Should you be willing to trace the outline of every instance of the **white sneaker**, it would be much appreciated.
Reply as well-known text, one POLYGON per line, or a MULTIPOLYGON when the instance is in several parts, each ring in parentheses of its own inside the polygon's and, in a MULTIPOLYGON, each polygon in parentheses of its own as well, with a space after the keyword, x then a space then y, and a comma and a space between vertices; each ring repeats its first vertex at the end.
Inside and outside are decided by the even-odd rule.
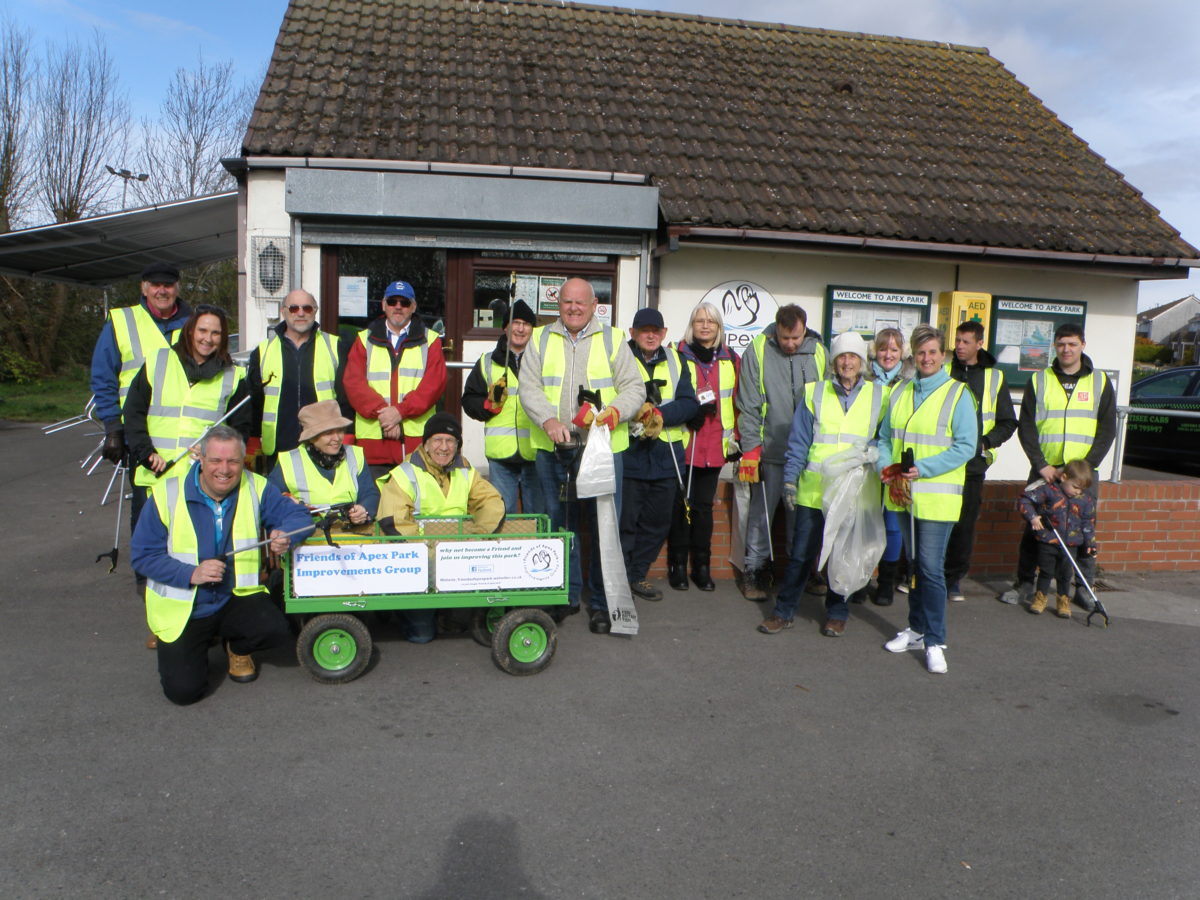
POLYGON ((937 674, 946 674, 948 669, 944 653, 945 645, 931 645, 926 647, 925 651, 927 668, 930 673, 937 674))
POLYGON ((923 635, 915 632, 910 628, 906 628, 884 644, 884 649, 894 653, 899 653, 915 649, 920 649, 924 646, 923 635))
POLYGON ((956 591, 949 593, 948 598, 949 602, 965 602, 965 597, 961 591, 956 591))

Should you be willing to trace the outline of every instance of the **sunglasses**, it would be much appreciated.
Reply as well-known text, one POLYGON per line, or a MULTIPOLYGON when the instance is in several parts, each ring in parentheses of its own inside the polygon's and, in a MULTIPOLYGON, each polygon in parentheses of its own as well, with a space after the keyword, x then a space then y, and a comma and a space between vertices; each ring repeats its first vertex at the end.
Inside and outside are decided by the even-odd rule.
POLYGON ((288 306, 287 309, 291 314, 296 314, 302 312, 306 314, 311 314, 315 311, 315 307, 311 305, 300 305, 294 304, 288 306))
POLYGON ((387 306, 394 306, 398 304, 403 307, 407 308, 414 305, 415 301, 406 297, 395 296, 386 298, 383 302, 387 306))

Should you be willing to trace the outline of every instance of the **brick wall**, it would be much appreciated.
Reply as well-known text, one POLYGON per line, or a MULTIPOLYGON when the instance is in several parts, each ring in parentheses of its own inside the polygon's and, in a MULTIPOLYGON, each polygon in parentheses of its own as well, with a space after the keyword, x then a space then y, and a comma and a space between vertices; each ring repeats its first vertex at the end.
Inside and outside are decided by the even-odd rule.
MULTIPOLYGON (((1200 570, 1200 479, 1184 479, 1176 481, 1129 481, 1102 484, 1098 517, 1099 565, 1113 571, 1200 570)), ((972 574, 1001 576, 1015 573, 1021 522, 1014 500, 1025 484, 1013 481, 988 481, 984 486, 972 568, 972 574)), ((727 562, 731 527, 731 484, 721 482, 714 507, 713 578, 732 579, 733 567, 727 562)), ((651 571, 651 577, 666 577, 665 549, 651 571)), ((785 546, 782 530, 776 527, 776 553, 785 546)))

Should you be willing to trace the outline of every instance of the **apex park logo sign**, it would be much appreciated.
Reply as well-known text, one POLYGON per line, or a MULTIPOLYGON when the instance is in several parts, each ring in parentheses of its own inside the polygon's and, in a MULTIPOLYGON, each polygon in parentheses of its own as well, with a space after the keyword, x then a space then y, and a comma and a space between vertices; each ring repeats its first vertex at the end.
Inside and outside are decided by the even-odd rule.
POLYGON ((711 289, 702 297, 701 302, 710 302, 721 311, 728 345, 740 353, 744 351, 758 334, 769 324, 773 322, 778 308, 778 303, 769 291, 755 283, 743 280, 734 280, 721 283, 711 289))

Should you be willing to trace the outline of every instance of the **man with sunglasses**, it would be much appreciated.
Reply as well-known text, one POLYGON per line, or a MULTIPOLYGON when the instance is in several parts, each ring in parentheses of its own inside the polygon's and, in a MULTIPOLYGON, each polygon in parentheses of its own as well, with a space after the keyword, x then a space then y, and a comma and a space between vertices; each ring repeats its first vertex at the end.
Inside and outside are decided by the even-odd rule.
POLYGON ((358 334, 349 350, 343 376, 344 391, 355 413, 355 437, 374 473, 381 476, 403 461, 405 456, 421 444, 424 427, 446 387, 446 369, 440 336, 428 329, 416 311, 415 290, 407 281, 395 281, 387 286, 382 299, 383 315, 358 334))
POLYGON ((250 358, 247 370, 247 380, 252 398, 254 426, 247 446, 251 456, 261 450, 259 472, 269 471, 276 456, 300 446, 299 410, 307 405, 336 398, 347 416, 350 412, 348 404, 338 388, 338 377, 346 357, 346 346, 334 336, 322 331, 317 321, 318 307, 314 297, 305 290, 293 290, 283 301, 280 320, 250 358))

